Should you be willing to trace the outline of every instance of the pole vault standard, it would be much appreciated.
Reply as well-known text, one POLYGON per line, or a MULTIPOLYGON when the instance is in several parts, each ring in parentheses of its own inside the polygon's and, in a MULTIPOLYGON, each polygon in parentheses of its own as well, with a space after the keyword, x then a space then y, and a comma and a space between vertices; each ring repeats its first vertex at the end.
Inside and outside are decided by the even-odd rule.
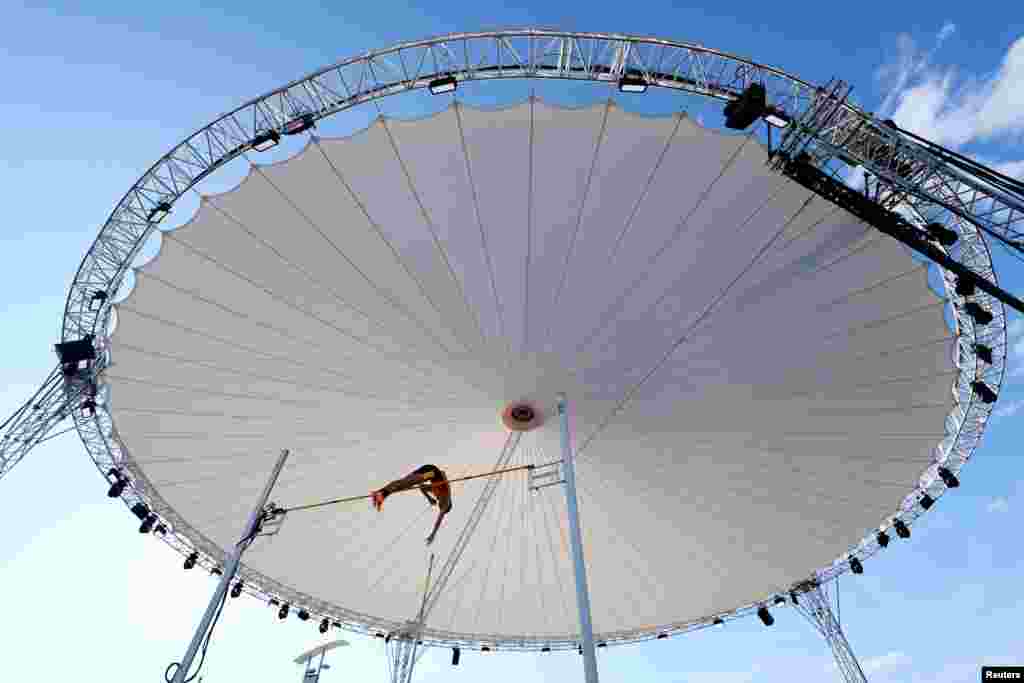
POLYGON ((574 565, 576 593, 581 632, 581 645, 584 662, 585 683, 598 683, 598 677, 585 564, 583 555, 576 489, 574 458, 571 445, 567 409, 567 399, 563 393, 558 398, 558 411, 561 429, 562 466, 567 505, 571 546, 574 565))
POLYGON ((265 507, 270 494, 282 470, 289 455, 289 450, 283 449, 263 490, 249 518, 242 536, 227 557, 217 589, 211 599, 184 657, 177 668, 172 683, 184 683, 194 658, 199 649, 224 598, 230 584, 236 574, 242 554, 259 531, 263 519, 265 507))

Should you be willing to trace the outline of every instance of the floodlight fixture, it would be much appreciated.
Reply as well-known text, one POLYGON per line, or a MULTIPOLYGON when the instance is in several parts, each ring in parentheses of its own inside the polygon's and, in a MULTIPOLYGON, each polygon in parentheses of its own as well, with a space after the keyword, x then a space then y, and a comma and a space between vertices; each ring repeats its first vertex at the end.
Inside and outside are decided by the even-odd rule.
POLYGON ((171 211, 171 204, 166 201, 162 201, 150 210, 147 220, 152 224, 157 224, 164 220, 171 211))
POLYGON ((766 607, 763 606, 758 609, 757 614, 758 616, 765 626, 772 626, 775 620, 766 607))
POLYGON ((984 382, 980 380, 977 380, 971 383, 972 388, 977 396, 986 404, 991 404, 995 402, 997 398, 997 394, 984 382))
POLYGON ((193 552, 187 556, 183 564, 183 569, 188 570, 194 568, 198 560, 198 552, 193 552))
POLYGON ((252 141, 252 149, 259 152, 267 151, 279 144, 280 138, 280 134, 275 130, 271 129, 258 134, 252 141))
POLYGON ((485 645, 481 647, 481 652, 490 652, 491 650, 491 648, 489 646, 485 645))
POLYGON ((300 609, 297 615, 301 621, 308 621, 310 617, 310 613, 305 609, 300 609))
POLYGON ((429 90, 433 95, 446 94, 444 93, 454 92, 457 88, 457 80, 454 75, 449 75, 432 80, 428 85, 429 90))
POLYGON ((747 128, 764 115, 767 109, 765 88, 762 84, 751 83, 738 97, 725 105, 724 112, 726 118, 725 125, 729 129, 742 130, 747 128))
POLYGON ((901 519, 895 520, 893 525, 898 537, 905 539, 909 539, 911 534, 909 529, 901 519))
POLYGON ((886 532, 882 531, 877 534, 876 539, 880 547, 884 548, 888 546, 890 538, 886 532))
POLYGON ((930 509, 933 505, 935 501, 931 496, 926 493, 921 496, 919 503, 923 509, 926 510, 930 509))
POLYGON ((90 299, 89 309, 94 312, 99 310, 109 297, 105 290, 96 290, 90 299))
POLYGON ((989 311, 977 303, 972 301, 965 304, 964 309, 973 319, 977 325, 986 325, 992 322, 993 318, 993 314, 989 311))
POLYGON ((133 514, 140 520, 145 520, 149 516, 150 512, 149 508, 146 504, 141 502, 136 502, 130 509, 133 514))
POLYGON ((724 624, 724 620, 720 617, 716 617, 713 621, 713 625, 722 625, 724 624))
POLYGON ((638 94, 646 92, 648 85, 647 81, 642 77, 634 75, 626 75, 619 80, 618 87, 619 91, 625 93, 634 93, 638 94))
POLYGON ((243 582, 239 581, 232 586, 230 593, 231 598, 236 598, 240 596, 242 592, 243 588, 243 582))
POLYGON ((984 344, 976 343, 974 346, 975 353, 980 360, 990 365, 993 364, 993 352, 991 347, 984 344))
POLYGON ((121 496, 127 486, 128 482, 127 480, 118 476, 118 477, 108 490, 107 495, 111 498, 117 498, 121 496))
POLYGON ((217 566, 213 566, 210 571, 210 575, 219 576, 223 575, 223 572, 221 568, 217 566))
POLYGON ((668 638, 668 634, 666 633, 660 633, 657 637, 657 639, 666 639, 668 638))
POLYGON ((159 518, 154 514, 150 514, 141 522, 139 529, 139 533, 143 534, 147 534, 151 532, 159 518))
POLYGON ((863 566, 859 559, 855 557, 851 557, 849 564, 850 564, 851 571, 855 574, 863 574, 864 570, 863 566))
POLYGON ((963 297, 975 295, 976 287, 974 279, 968 276, 960 276, 956 278, 955 290, 956 294, 963 297))
POLYGON ((954 245, 958 238, 958 234, 953 230, 936 222, 932 222, 925 226, 925 229, 934 240, 944 247, 949 247, 954 245))
POLYGON ((282 620, 286 619, 288 615, 290 610, 290 606, 288 603, 284 603, 280 608, 278 612, 278 618, 282 620))
POLYGON ((791 591, 789 595, 791 600, 794 605, 799 605, 798 597, 796 591, 791 591))
POLYGON ((457 647, 452 649, 452 657, 451 666, 457 666, 459 663, 461 655, 461 650, 457 647))
POLYGON ((959 487, 960 483, 957 477, 948 469, 944 467, 939 467, 937 473, 945 485, 950 489, 959 487))
POLYGON ((325 634, 328 632, 330 625, 328 618, 324 618, 320 623, 318 629, 320 634, 325 634))
POLYGON ((60 362, 65 369, 65 374, 70 374, 79 368, 81 363, 91 361, 96 359, 96 351, 93 343, 94 335, 88 335, 80 339, 72 341, 59 343, 55 345, 55 350, 59 358, 60 362))
POLYGON ((315 127, 315 116, 311 113, 306 113, 286 123, 282 130, 285 135, 295 135, 315 127))
POLYGON ((162 536, 166 534, 168 529, 164 523, 158 523, 154 530, 154 534, 155 533, 162 536))
POLYGON ((542 653, 551 652, 551 648, 549 646, 545 646, 541 648, 541 651, 542 653))

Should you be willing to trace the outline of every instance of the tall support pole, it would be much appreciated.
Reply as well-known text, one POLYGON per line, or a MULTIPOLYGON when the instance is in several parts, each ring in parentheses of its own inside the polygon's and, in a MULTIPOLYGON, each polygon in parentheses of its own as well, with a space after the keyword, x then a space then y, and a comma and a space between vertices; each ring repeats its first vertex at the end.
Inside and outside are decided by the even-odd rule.
POLYGON ((269 496, 284 466, 289 454, 289 450, 283 449, 261 494, 249 517, 241 539, 228 555, 217 589, 212 597, 188 648, 175 674, 172 683, 182 683, 187 676, 193 660, 200 647, 223 600, 231 582, 235 576, 244 550, 258 531, 269 496))
POLYGON ((843 632, 839 621, 831 608, 827 588, 817 585, 806 592, 800 593, 798 598, 797 609, 819 632, 827 641, 833 653, 837 665, 845 683, 866 683, 867 679, 843 632))
POLYGON ((581 633, 581 644, 584 661, 585 683, 598 683, 598 678, 590 605, 578 512, 574 458, 570 438, 567 408, 567 400, 565 395, 558 395, 558 411, 561 427, 562 465, 566 496, 571 548, 574 566, 576 593, 581 633))

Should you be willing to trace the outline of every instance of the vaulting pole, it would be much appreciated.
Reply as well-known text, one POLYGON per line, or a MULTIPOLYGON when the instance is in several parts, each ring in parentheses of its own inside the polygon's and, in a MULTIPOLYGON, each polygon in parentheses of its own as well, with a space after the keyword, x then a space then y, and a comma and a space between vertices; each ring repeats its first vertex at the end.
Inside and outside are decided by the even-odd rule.
POLYGON ((570 541, 575 573, 575 583, 581 633, 581 645, 584 662, 585 683, 598 683, 598 677, 585 564, 583 553, 577 501, 574 460, 570 439, 567 409, 567 400, 565 395, 558 395, 558 411, 561 427, 562 465, 567 505, 570 541))
POLYGON ((243 551, 258 530, 267 501, 289 455, 289 451, 285 449, 281 453, 256 505, 250 515, 241 539, 228 554, 218 586, 207 608, 184 657, 175 673, 172 683, 182 683, 187 676, 192 663, 211 625, 213 619, 237 571, 243 551))

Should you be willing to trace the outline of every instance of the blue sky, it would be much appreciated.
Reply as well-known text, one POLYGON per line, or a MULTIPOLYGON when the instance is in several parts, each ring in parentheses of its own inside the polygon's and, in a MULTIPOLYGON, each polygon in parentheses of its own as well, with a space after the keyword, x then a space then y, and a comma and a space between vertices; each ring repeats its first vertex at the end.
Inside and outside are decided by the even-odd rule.
MULTIPOLYGON (((1024 40, 1024 10, 979 11, 960 2, 930 2, 926 13, 909 3, 863 1, 852 8, 813 2, 769 3, 741 11, 724 2, 689 8, 655 1, 632 6, 524 1, 501 9, 483 3, 336 3, 333 8, 300 2, 209 6, 213 3, 92 3, 91 16, 75 6, 6 6, 0 32, 5 87, 0 92, 5 131, 0 173, 7 218, 0 226, 0 312, 4 330, 0 414, 10 413, 51 369, 64 297, 80 259, 114 204, 149 164, 191 131, 240 102, 332 61, 393 42, 446 32, 508 26, 535 26, 645 34, 702 43, 787 69, 815 82, 844 77, 866 108, 894 115, 900 124, 985 159, 1021 178, 1024 167, 1024 40)), ((179 658, 215 582, 197 572, 182 572, 179 558, 161 543, 136 533, 137 521, 118 503, 105 498, 105 484, 71 434, 40 447, 0 483, 1 679, 155 681, 168 662, 179 658)), ((875 681, 974 681, 981 663, 1024 663, 1019 607, 1024 606, 1024 547, 1019 542, 1024 494, 1020 455, 1024 327, 1015 317, 1011 366, 997 416, 960 489, 937 504, 908 542, 899 541, 866 565, 866 574, 842 580, 843 619, 851 643, 875 681)), ((601 651, 599 662, 603 681, 816 681, 833 674, 830 654, 815 633, 792 610, 779 610, 771 630, 752 620, 676 639, 601 651)), ((206 681, 280 681, 301 674, 290 658, 319 641, 314 625, 293 620, 280 624, 264 605, 242 598, 224 612, 205 672, 206 681)), ((561 680, 580 666, 577 655, 466 654, 455 670, 440 651, 426 655, 419 680, 561 680)), ((381 646, 352 636, 353 646, 336 654, 324 682, 385 675, 381 646)), ((1004 285, 1024 292, 1024 275, 1014 262, 1000 257, 1004 285)))

